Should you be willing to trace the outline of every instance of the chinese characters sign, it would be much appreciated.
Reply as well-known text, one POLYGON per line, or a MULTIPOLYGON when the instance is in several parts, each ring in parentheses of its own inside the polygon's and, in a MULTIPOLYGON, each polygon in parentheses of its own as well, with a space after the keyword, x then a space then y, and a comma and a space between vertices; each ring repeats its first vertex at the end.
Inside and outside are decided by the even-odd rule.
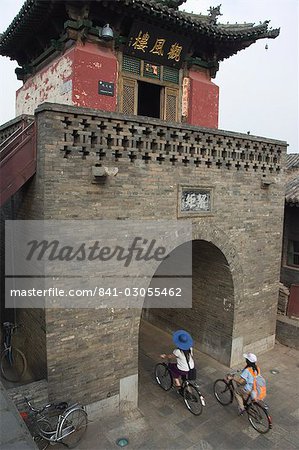
POLYGON ((183 80, 183 84, 182 103, 182 115, 183 117, 187 117, 188 115, 189 97, 190 84, 190 80, 188 77, 184 77, 183 80))
POLYGON ((114 96, 114 83, 102 81, 99 81, 98 86, 98 93, 103 95, 114 96))
POLYGON ((134 23, 131 29, 128 41, 124 51, 127 54, 149 61, 178 68, 182 66, 187 52, 191 42, 191 39, 150 25, 143 22, 137 22, 139 23, 134 23))
POLYGON ((181 212, 211 212, 211 190, 196 189, 188 188, 183 188, 181 194, 181 212))

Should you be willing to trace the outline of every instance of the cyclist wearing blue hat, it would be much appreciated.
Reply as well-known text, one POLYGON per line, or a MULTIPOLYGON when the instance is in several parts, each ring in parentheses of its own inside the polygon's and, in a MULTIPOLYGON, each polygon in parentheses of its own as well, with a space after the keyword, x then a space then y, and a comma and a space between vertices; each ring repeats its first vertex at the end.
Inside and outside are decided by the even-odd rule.
MULTIPOLYGON (((172 354, 162 354, 160 358, 171 358, 176 357, 176 363, 170 363, 169 368, 173 376, 174 383, 176 387, 181 388, 181 382, 180 377, 184 375, 188 375, 189 370, 194 368, 193 350, 192 346, 193 344, 193 340, 190 334, 184 330, 179 330, 173 333, 173 341, 178 348, 174 349, 172 354)), ((178 392, 181 393, 179 388, 178 392)))

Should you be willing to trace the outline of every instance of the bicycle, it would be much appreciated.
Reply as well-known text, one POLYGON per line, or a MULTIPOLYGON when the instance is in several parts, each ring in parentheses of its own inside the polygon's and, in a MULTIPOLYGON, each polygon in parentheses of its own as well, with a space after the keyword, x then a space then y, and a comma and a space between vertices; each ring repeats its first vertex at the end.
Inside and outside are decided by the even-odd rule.
POLYGON ((4 336, 4 350, 2 351, 0 363, 1 367, 1 374, 7 381, 16 382, 20 381, 24 374, 27 368, 27 363, 25 355, 17 348, 12 345, 12 337, 14 330, 21 326, 12 324, 11 322, 3 322, 4 336))
POLYGON ((87 428, 88 421, 87 414, 83 407, 77 403, 70 406, 65 402, 57 403, 59 404, 51 403, 46 405, 40 409, 35 408, 29 400, 25 396, 24 400, 29 408, 29 414, 25 413, 21 413, 21 415, 25 421, 37 445, 40 450, 45 450, 50 444, 53 445, 60 443, 69 448, 74 448, 82 438, 87 428))
MULTIPOLYGON (((272 419, 268 411, 269 407, 264 402, 260 400, 254 401, 251 398, 250 393, 244 401, 244 408, 247 413, 248 419, 252 427, 259 433, 264 434, 268 432, 272 427, 272 419)), ((224 379, 217 379, 214 384, 214 394, 217 400, 221 405, 226 406, 233 403, 234 396, 234 392, 235 388, 232 379, 228 380, 224 379)))
MULTIPOLYGON (((191 413, 198 416, 202 413, 205 402, 204 398, 199 390, 196 382, 192 380, 188 380, 186 376, 182 376, 182 382, 181 389, 183 398, 186 406, 191 413)), ((156 364, 155 369, 155 378, 158 384, 163 390, 168 391, 172 388, 174 388, 172 375, 167 363, 162 363, 156 364)))

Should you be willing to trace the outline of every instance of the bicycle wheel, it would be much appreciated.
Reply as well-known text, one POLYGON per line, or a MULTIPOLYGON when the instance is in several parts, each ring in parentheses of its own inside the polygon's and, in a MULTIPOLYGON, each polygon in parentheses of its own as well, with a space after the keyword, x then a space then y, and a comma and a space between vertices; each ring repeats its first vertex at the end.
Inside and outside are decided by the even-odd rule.
POLYGON ((225 406, 233 402, 233 394, 232 390, 226 381, 222 379, 219 379, 215 381, 213 389, 214 390, 214 394, 218 402, 224 406, 225 406))
POLYGON ((166 391, 170 390, 173 384, 172 376, 171 373, 166 364, 160 363, 158 363, 155 367, 155 378, 160 387, 166 391))
POLYGON ((257 403, 251 403, 248 408, 247 411, 249 421, 253 428, 257 431, 262 434, 264 434, 268 432, 272 426, 272 423, 271 418, 268 413, 267 410, 257 403))
POLYGON ((12 346, 11 349, 7 349, 2 353, 1 358, 1 371, 2 375, 5 379, 9 381, 14 382, 20 381, 26 370, 27 366, 25 355, 18 349, 12 346))
POLYGON ((49 438, 53 433, 51 423, 44 419, 40 419, 36 421, 35 432, 33 438, 39 450, 46 450, 50 444, 49 440, 45 439, 42 435, 43 432, 49 434, 49 438))
POLYGON ((188 409, 192 414, 197 415, 197 416, 201 414, 203 410, 203 406, 201 400, 201 395, 197 388, 190 384, 189 385, 185 385, 183 389, 183 395, 184 401, 188 409))
POLYGON ((58 434, 60 441, 69 448, 74 448, 78 444, 86 430, 88 421, 86 412, 81 408, 79 407, 74 409, 67 412, 62 421, 60 427, 58 434))

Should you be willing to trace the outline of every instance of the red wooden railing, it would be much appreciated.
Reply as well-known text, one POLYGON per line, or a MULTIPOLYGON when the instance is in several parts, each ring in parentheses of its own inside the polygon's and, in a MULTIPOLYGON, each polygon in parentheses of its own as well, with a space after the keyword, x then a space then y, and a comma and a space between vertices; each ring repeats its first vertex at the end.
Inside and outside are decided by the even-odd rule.
POLYGON ((36 171, 36 133, 34 120, 26 117, 22 117, 14 122, 9 135, 9 128, 7 134, 2 133, 5 137, 0 146, 0 207, 25 184, 27 180, 33 176, 36 171))

